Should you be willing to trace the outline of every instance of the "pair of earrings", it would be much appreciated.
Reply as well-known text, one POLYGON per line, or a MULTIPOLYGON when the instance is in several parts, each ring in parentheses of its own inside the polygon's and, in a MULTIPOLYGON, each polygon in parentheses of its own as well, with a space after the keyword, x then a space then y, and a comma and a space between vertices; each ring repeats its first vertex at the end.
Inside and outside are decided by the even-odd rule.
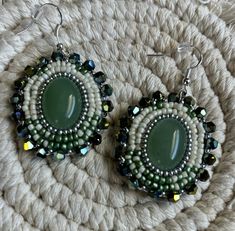
MULTIPOLYGON (((197 189, 196 180, 205 181, 209 179, 209 172, 204 168, 208 165, 213 165, 217 158, 210 151, 217 148, 218 142, 210 135, 215 131, 216 127, 213 122, 206 122, 206 108, 197 107, 194 99, 187 95, 187 88, 190 83, 191 70, 201 64, 202 56, 197 48, 181 45, 179 49, 193 49, 199 53, 199 62, 194 66, 189 67, 183 80, 183 86, 179 93, 171 93, 166 97, 159 91, 154 92, 150 97, 143 97, 138 105, 130 106, 127 115, 120 119, 120 130, 117 136, 118 145, 114 153, 119 165, 119 170, 121 174, 128 177, 133 186, 148 193, 156 198, 167 198, 178 202, 182 193, 194 194, 197 189)), ((107 114, 113 110, 112 102, 107 98, 113 94, 111 85, 105 84, 106 76, 103 72, 94 73, 95 65, 91 59, 82 63, 79 54, 69 54, 59 42, 58 33, 63 21, 60 9, 55 4, 47 3, 40 7, 36 13, 33 21, 36 21, 41 9, 47 5, 54 6, 58 11, 61 19, 55 30, 58 43, 57 48, 49 58, 41 58, 35 67, 26 66, 23 77, 15 82, 15 93, 11 99, 14 109, 13 117, 17 124, 17 134, 24 140, 23 147, 25 151, 34 150, 38 156, 44 158, 49 155, 58 160, 64 159, 66 155, 71 154, 85 156, 93 146, 101 143, 101 130, 109 128, 109 123, 106 118, 107 114)))

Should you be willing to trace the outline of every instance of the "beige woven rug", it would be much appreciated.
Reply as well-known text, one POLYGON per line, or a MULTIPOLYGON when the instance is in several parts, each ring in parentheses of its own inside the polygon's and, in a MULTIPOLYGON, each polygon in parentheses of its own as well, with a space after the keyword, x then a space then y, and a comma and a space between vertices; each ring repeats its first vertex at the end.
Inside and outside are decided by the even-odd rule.
POLYGON ((20 75, 25 66, 32 64, 40 57, 50 55, 56 43, 52 31, 59 19, 56 10, 49 8, 40 21, 40 25, 35 25, 30 29, 20 34, 15 34, 23 24, 22 19, 27 18, 34 12, 37 6, 48 1, 30 1, 16 0, 7 2, 0 9, 0 179, 0 230, 13 230, 17 231, 38 230, 66 231, 71 230, 157 230, 161 231, 226 230, 231 231, 235 230, 235 198, 234 194, 235 170, 235 145, 234 141, 235 127, 235 38, 233 26, 235 21, 235 1, 213 1, 205 6, 197 0, 151 0, 147 1, 121 0, 82 0, 52 1, 60 5, 64 17, 64 25, 61 31, 61 41, 69 48, 81 54, 82 58, 93 58, 97 65, 97 70, 102 70, 107 73, 110 83, 114 89, 113 101, 116 109, 109 115, 113 126, 103 135, 104 142, 83 159, 67 158, 61 162, 54 162, 49 159, 38 159, 31 153, 25 153, 17 149, 14 125, 9 118, 10 111, 9 98, 12 93, 12 84, 20 75), (189 42, 200 49, 204 57, 202 65, 193 72, 192 79, 191 92, 200 105, 208 108, 209 119, 215 122, 218 126, 216 137, 223 145, 215 152, 219 160, 214 169, 210 170, 211 178, 209 182, 200 184, 201 190, 194 196, 185 196, 177 203, 156 201, 142 193, 129 189, 124 178, 117 173, 113 156, 114 142, 113 128, 118 119, 126 109, 128 104, 136 103, 142 95, 146 95, 158 89, 165 93, 179 90, 183 72, 188 64, 188 56, 183 57, 175 54, 174 50, 181 42, 189 42), (168 56, 162 58, 146 58, 148 52, 162 52, 168 56))

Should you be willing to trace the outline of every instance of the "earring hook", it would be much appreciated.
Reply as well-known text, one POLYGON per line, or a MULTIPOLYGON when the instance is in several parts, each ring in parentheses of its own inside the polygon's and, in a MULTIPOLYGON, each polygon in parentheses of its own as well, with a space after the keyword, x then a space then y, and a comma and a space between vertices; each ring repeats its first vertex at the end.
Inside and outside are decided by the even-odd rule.
MULTIPOLYGON (((179 45, 177 49, 177 52, 182 53, 190 52, 194 54, 195 53, 197 53, 197 57, 198 61, 197 63, 188 67, 185 74, 182 82, 183 84, 183 86, 179 93, 180 99, 181 100, 187 93, 187 88, 189 85, 191 81, 190 82, 190 77, 192 70, 196 68, 201 64, 203 60, 203 56, 200 51, 199 48, 195 47, 192 45, 188 43, 183 43, 179 45)), ((162 53, 157 53, 155 54, 147 54, 147 56, 154 57, 160 57, 165 55, 162 53)))
POLYGON ((60 21, 56 26, 54 32, 54 34, 56 37, 58 44, 60 43, 59 40, 59 31, 62 26, 63 22, 63 16, 61 11, 59 7, 56 5, 52 3, 44 3, 43 5, 39 6, 35 13, 31 18, 31 20, 29 24, 21 31, 16 34, 19 34, 27 30, 35 23, 37 23, 39 18, 40 18, 42 10, 47 6, 52 6, 56 8, 59 14, 60 20, 60 21))

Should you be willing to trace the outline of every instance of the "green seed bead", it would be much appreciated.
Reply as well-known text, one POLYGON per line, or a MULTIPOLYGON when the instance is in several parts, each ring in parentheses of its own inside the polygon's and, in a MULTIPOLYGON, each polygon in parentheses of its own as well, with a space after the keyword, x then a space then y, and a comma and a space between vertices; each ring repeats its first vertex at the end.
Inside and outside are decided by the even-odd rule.
POLYGON ((35 130, 32 130, 31 129, 30 134, 33 135, 37 134, 37 130, 33 129, 35 130))
POLYGON ((76 140, 74 141, 73 142, 73 146, 75 147, 79 146, 79 142, 76 140))
POLYGON ((171 191, 172 190, 175 188, 174 184, 171 184, 170 187, 171 191))
POLYGON ((136 168, 132 170, 132 172, 135 176, 136 175, 139 173, 137 169, 136 168))
POLYGON ((159 191, 163 191, 164 189, 163 185, 159 185, 159 191))
POLYGON ((55 141, 59 143, 60 142, 62 141, 62 136, 60 135, 56 135, 55 137, 55 141))
POLYGON ((68 148, 69 150, 73 149, 73 143, 71 142, 68 143, 68 148))
POLYGON ((60 148, 60 143, 54 143, 54 149, 57 150, 60 148))
POLYGON ((153 179, 154 178, 154 174, 153 173, 149 173, 147 176, 148 179, 153 179))
POLYGON ((150 171, 147 169, 146 168, 143 174, 147 176, 148 175, 150 171))
POLYGON ((55 137, 55 135, 51 135, 50 137, 49 135, 49 140, 52 141, 54 141, 55 137))
POLYGON ((68 136, 69 141, 73 141, 73 135, 71 134, 69 135, 68 136))
POLYGON ((67 144, 62 144, 61 147, 62 150, 65 151, 67 150, 67 144))
POLYGON ((145 186, 149 186, 153 183, 149 180, 147 180, 145 184, 147 185, 145 186))
POLYGON ((67 136, 63 136, 63 142, 67 143, 68 141, 68 137, 67 136))
POLYGON ((164 191, 168 191, 169 189, 169 185, 164 185, 163 188, 164 186, 164 191))
POLYGON ((166 182, 165 178, 161 177, 160 179, 160 183, 163 184, 166 182))
POLYGON ((159 181, 160 177, 157 175, 155 175, 154 178, 155 181, 159 181))
POLYGON ((52 142, 51 141, 48 145, 49 150, 50 149, 53 149, 54 143, 52 142))
POLYGON ((133 163, 131 159, 129 159, 125 161, 127 165, 129 165, 133 163))
POLYGON ((157 183, 153 183, 152 186, 153 189, 157 189, 158 188, 158 184, 157 183))

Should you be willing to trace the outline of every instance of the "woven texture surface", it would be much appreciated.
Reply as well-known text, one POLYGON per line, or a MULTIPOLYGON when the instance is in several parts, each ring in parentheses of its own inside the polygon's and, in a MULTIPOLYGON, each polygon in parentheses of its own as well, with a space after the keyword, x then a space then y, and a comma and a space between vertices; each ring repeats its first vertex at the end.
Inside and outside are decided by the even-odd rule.
POLYGON ((43 160, 34 157, 33 153, 25 153, 18 150, 14 125, 9 119, 10 110, 9 99, 12 93, 12 83, 19 77, 25 66, 32 64, 41 56, 49 56, 57 43, 52 31, 59 19, 56 10, 50 6, 38 24, 17 36, 16 31, 21 27, 22 19, 30 17, 36 6, 46 1, 8 1, 0 10, 1 19, 0 26, 0 191, 0 230, 67 230, 159 230, 163 231, 224 230, 235 231, 235 198, 234 193, 235 171, 235 146, 234 142, 235 126, 235 93, 234 89, 235 63, 235 38, 233 28, 227 24, 235 22, 231 16, 233 7, 228 7, 225 14, 217 1, 205 6, 189 0, 136 1, 132 0, 72 1, 53 1, 60 5, 64 18, 64 25, 61 31, 61 42, 71 50, 80 53, 83 59, 91 58, 96 62, 97 70, 104 70, 114 90, 113 100, 115 109, 110 116, 112 127, 103 134, 103 142, 84 159, 68 158, 61 162, 55 162, 49 159, 43 160), (116 122, 125 111, 128 105, 138 102, 142 95, 147 95, 158 89, 167 94, 179 90, 182 79, 182 73, 188 65, 188 56, 179 56, 174 52, 178 44, 184 42, 189 42, 200 49, 204 57, 203 64, 192 73, 191 92, 199 104, 208 109, 208 120, 216 122, 218 130, 214 136, 223 144, 215 153, 218 158, 215 168, 210 169, 211 178, 209 182, 200 184, 200 189, 195 196, 183 196, 182 200, 175 204, 170 202, 156 201, 142 193, 129 189, 124 178, 120 177, 115 168, 115 162, 112 154, 114 147, 114 130, 116 122), (145 55, 151 52, 163 52, 167 57, 159 58, 149 58, 145 55))

